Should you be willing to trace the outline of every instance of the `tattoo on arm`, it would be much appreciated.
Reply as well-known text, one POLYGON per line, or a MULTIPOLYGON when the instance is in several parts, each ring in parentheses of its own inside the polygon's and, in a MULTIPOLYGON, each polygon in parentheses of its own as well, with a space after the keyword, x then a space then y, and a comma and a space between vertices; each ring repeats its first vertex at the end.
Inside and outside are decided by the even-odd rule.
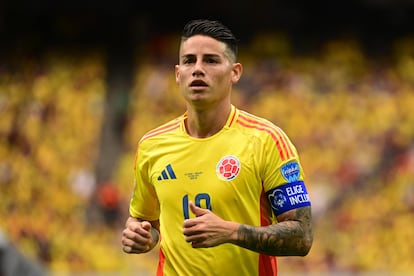
POLYGON ((303 207, 289 211, 293 213, 293 219, 291 214, 288 219, 272 225, 262 227, 258 227, 246 225, 241 225, 238 231, 237 244, 242 247, 261 253, 269 255, 282 256, 305 256, 309 251, 313 240, 313 236, 311 222, 311 212, 310 207, 303 207))

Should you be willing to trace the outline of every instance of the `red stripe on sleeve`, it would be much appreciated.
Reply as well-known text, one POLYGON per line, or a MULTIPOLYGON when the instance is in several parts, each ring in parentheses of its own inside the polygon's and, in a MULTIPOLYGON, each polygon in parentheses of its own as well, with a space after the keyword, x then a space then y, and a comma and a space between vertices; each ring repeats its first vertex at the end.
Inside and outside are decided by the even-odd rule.
POLYGON ((290 145, 286 136, 278 127, 262 122, 258 120, 252 116, 245 113, 239 115, 238 123, 246 127, 261 130, 267 132, 272 138, 275 142, 281 157, 283 161, 291 158, 295 155, 293 150, 290 145))

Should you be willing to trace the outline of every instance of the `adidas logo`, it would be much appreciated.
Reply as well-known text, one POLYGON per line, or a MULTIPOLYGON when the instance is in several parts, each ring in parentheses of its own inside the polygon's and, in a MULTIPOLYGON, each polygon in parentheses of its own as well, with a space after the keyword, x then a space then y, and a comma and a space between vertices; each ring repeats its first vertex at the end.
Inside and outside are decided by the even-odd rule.
POLYGON ((177 178, 172 168, 171 164, 168 164, 165 169, 160 173, 162 174, 158 177, 158 181, 159 180, 176 179, 178 179, 177 178))

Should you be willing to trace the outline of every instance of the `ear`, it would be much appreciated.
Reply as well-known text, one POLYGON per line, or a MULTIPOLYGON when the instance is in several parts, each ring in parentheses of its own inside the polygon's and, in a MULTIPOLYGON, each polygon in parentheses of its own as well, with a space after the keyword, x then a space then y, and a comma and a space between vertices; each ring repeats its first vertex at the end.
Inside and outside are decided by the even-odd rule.
POLYGON ((234 84, 238 82, 241 77, 241 76, 243 72, 243 67, 241 63, 234 63, 233 66, 232 73, 232 83, 234 84))
POLYGON ((175 76, 176 82, 178 85, 179 81, 179 65, 175 65, 175 76))

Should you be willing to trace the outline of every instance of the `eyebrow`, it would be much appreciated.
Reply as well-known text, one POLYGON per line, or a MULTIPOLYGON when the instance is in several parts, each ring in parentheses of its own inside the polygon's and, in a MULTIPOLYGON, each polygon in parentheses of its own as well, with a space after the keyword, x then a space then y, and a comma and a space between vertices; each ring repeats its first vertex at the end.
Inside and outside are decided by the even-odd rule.
MULTIPOLYGON (((211 58, 220 58, 222 57, 218 54, 203 54, 203 59, 204 57, 211 58)), ((194 57, 198 55, 194 54, 186 54, 184 55, 180 56, 183 58, 185 58, 194 57)))

